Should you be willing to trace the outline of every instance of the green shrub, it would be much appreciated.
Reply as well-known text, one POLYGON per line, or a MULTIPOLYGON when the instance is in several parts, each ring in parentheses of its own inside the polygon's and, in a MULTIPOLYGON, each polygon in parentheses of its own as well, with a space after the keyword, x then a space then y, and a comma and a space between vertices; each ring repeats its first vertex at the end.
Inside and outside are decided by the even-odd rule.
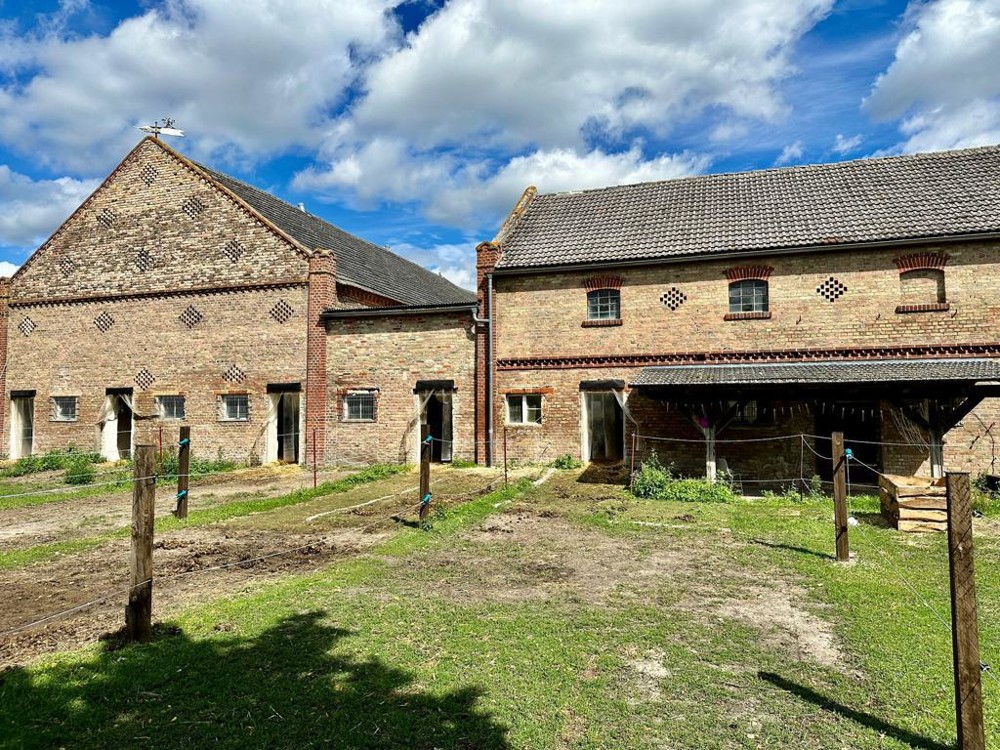
POLYGON ((641 498, 685 502, 698 502, 725 503, 735 501, 736 495, 726 482, 713 483, 705 479, 689 479, 676 477, 671 466, 664 466, 655 453, 642 462, 633 480, 631 491, 634 496, 641 498))
POLYGON ((581 468, 583 464, 580 460, 567 453, 556 458, 551 464, 553 468, 565 470, 581 468))
POLYGON ((471 460, 465 459, 459 459, 455 458, 457 459, 452 459, 451 464, 452 467, 458 469, 469 469, 474 468, 477 466, 476 462, 471 460))
MULTIPOLYGON (((200 457, 196 455, 191 456, 189 462, 189 475, 193 477, 199 475, 211 474, 235 470, 239 465, 234 461, 225 458, 220 448, 215 459, 200 457)), ((176 446, 172 447, 163 453, 162 466, 159 470, 161 477, 176 477, 179 470, 179 460, 176 446)))
POLYGON ((96 475, 96 470, 93 462, 86 455, 82 455, 73 458, 67 467, 64 477, 65 484, 78 485, 89 484, 93 482, 96 475))
POLYGON ((64 450, 52 450, 47 453, 23 457, 17 460, 11 465, 0 470, 0 476, 7 477, 19 477, 46 471, 53 471, 67 469, 74 465, 86 463, 91 464, 100 463, 103 459, 99 453, 78 451, 75 447, 70 446, 64 450))

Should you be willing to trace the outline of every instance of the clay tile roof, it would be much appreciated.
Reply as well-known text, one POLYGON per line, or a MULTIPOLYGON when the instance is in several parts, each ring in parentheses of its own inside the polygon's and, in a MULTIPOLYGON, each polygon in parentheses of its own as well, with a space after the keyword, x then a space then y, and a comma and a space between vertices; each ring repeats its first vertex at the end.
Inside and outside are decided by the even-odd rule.
POLYGON ((440 305, 476 302, 475 294, 459 287, 442 277, 381 247, 361 239, 266 192, 202 165, 197 165, 214 179, 233 192, 253 209, 289 236, 309 249, 331 249, 336 255, 338 281, 372 291, 406 305, 440 305))
POLYGON ((503 239, 499 268, 524 268, 759 251, 969 235, 1000 231, 1000 146, 726 174, 718 174, 576 192, 537 195, 503 239))
POLYGON ((730 365, 686 365, 645 367, 633 381, 633 386, 713 386, 912 382, 957 381, 971 382, 984 381, 1000 381, 1000 363, 990 359, 880 360, 730 365))

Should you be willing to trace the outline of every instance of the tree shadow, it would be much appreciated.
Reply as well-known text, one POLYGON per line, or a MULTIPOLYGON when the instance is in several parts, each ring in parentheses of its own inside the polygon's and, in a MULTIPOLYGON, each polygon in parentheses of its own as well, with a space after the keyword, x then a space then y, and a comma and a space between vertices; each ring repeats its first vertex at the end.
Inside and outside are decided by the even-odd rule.
POLYGON ((955 750, 954 746, 941 743, 888 723, 878 717, 862 712, 830 699, 808 687, 795 683, 771 672, 758 672, 758 677, 771 684, 844 719, 848 719, 882 734, 893 738, 913 748, 924 750, 955 750))
POLYGON ((816 557, 826 560, 835 559, 835 554, 819 552, 803 547, 772 542, 756 538, 750 540, 751 543, 773 549, 785 550, 816 557))
POLYGON ((56 661, 43 669, 10 669, 0 673, 0 747, 47 747, 102 748, 144 744, 161 748, 306 748, 478 748, 500 750, 508 748, 504 727, 476 705, 483 691, 472 686, 446 692, 415 684, 413 675, 375 658, 362 660, 335 651, 339 642, 351 633, 322 624, 322 611, 291 616, 254 638, 223 635, 195 640, 178 631, 144 646, 103 652, 85 664, 56 661))

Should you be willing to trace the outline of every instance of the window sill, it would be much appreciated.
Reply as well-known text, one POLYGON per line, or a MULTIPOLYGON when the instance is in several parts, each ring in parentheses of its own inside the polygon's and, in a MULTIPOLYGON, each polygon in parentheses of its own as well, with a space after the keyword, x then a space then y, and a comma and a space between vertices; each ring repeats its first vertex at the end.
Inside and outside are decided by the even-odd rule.
POLYGON ((593 327, 607 327, 622 326, 622 319, 618 318, 616 319, 590 319, 582 321, 582 327, 588 328, 593 327))
POLYGON ((725 321, 760 320, 771 319, 772 315, 770 311, 764 312, 753 312, 727 313, 724 318, 725 321))
POLYGON ((221 423, 247 423, 250 421, 249 418, 220 418, 218 421, 221 423))
POLYGON ((50 418, 48 422, 57 423, 75 423, 80 420, 77 418, 72 419, 62 418, 50 418))
POLYGON ((932 312, 942 312, 950 310, 950 303, 945 302, 943 303, 935 303, 898 305, 894 311, 898 314, 932 312))
POLYGON ((543 427, 543 423, 537 422, 529 422, 515 423, 507 422, 505 426, 512 428, 539 428, 543 427))
POLYGON ((342 423, 349 424, 376 424, 378 420, 372 419, 348 419, 346 418, 341 420, 342 423))

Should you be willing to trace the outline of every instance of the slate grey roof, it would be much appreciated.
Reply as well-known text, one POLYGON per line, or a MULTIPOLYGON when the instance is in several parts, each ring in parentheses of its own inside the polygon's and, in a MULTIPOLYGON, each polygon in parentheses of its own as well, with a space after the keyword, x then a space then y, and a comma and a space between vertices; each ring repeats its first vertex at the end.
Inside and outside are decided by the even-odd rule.
POLYGON ((726 174, 718 174, 576 192, 537 195, 499 241, 503 251, 497 269, 651 259, 872 242, 908 240, 1000 231, 1000 146, 726 174))
POLYGON ((266 192, 199 164, 198 166, 280 229, 309 249, 322 248, 332 250, 336 256, 338 281, 372 291, 407 305, 445 304, 475 302, 476 294, 459 287, 442 277, 381 247, 361 239, 266 192))
POLYGON ((928 359, 924 360, 881 360, 731 365, 686 365, 645 367, 631 383, 635 386, 723 386, 801 384, 911 382, 954 381, 1000 381, 1000 362, 989 359, 928 359))

